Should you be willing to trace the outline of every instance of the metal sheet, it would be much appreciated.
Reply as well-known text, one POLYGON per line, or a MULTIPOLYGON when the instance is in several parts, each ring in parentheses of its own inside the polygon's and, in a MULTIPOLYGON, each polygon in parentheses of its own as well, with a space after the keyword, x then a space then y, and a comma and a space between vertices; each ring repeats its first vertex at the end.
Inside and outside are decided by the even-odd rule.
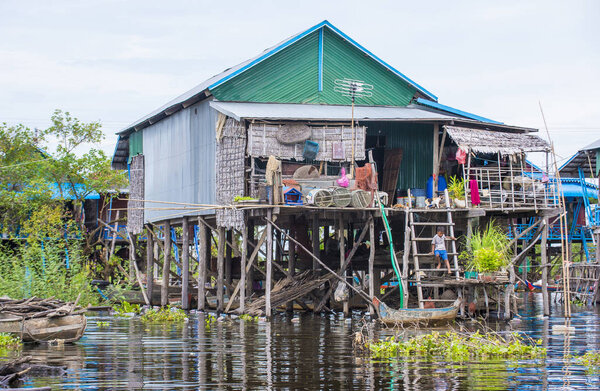
MULTIPOLYGON (((210 108, 208 100, 189 107, 170 116, 144 130, 143 147, 145 158, 145 194, 146 200, 175 202, 193 204, 215 204, 215 159, 216 141, 215 134, 216 112, 210 108)), ((146 221, 157 221, 165 217, 174 218, 184 215, 184 211, 168 210, 146 210, 145 217, 146 221)), ((169 205, 148 202, 145 207, 166 207, 169 205)), ((208 213, 204 211, 187 214, 197 214, 208 213)), ((183 206, 172 206, 177 209, 183 206)))
MULTIPOLYGON (((237 120, 246 119, 293 120, 350 121, 352 112, 351 106, 337 105, 286 104, 274 103, 229 102, 212 101, 210 105, 220 112, 237 120)), ((398 120, 425 121, 447 121, 460 119, 458 117, 440 114, 427 110, 423 110, 413 104, 406 107, 374 106, 356 106, 354 110, 355 120, 364 121, 398 120)))

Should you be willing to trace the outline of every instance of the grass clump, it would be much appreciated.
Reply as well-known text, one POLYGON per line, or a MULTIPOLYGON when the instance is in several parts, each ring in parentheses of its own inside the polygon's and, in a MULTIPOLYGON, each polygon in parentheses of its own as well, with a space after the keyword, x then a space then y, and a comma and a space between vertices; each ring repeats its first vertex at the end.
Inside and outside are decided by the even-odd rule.
POLYGON ((9 350, 17 350, 21 348, 23 343, 22 343, 21 339, 17 337, 7 333, 0 333, 0 349, 9 350))
POLYGON ((507 266, 510 261, 511 254, 511 250, 509 246, 510 241, 504 231, 491 220, 483 231, 474 232, 472 236, 467 239, 466 250, 460 254, 460 258, 467 263, 466 270, 473 270, 482 273, 496 272, 507 266))
POLYGON ((117 313, 114 315, 123 317, 128 316, 128 314, 140 315, 141 311, 141 306, 138 304, 132 304, 126 301, 122 301, 121 303, 114 306, 113 305, 113 310, 117 313))
POLYGON ((158 309, 149 309, 141 318, 142 322, 153 323, 180 323, 185 322, 188 318, 184 311, 178 308, 169 306, 158 309))
POLYGON ((437 357, 442 357, 448 360, 461 362, 476 358, 490 359, 495 358, 530 359, 544 357, 546 353, 546 349, 539 346, 541 341, 535 342, 531 340, 526 341, 521 335, 514 333, 507 337, 492 333, 484 334, 476 333, 464 335, 453 332, 443 333, 434 332, 430 334, 417 336, 406 340, 399 340, 394 337, 390 337, 384 340, 365 344, 374 358, 385 358, 417 356, 430 358, 437 357))

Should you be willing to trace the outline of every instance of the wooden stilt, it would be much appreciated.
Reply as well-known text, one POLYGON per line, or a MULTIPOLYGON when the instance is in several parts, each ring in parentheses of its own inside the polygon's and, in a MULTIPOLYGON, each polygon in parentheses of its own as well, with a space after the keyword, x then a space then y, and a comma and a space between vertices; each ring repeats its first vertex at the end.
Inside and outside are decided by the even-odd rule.
POLYGON ((162 276, 161 297, 161 306, 166 306, 169 302, 169 289, 171 252, 171 227, 169 221, 165 221, 163 228, 164 240, 164 255, 162 276))
POLYGON ((218 243, 217 266, 217 312, 219 313, 223 312, 224 306, 224 255, 226 244, 225 242, 226 238, 225 227, 218 227, 218 243))
MULTIPOLYGON (((338 232, 339 250, 340 266, 343 267, 345 262, 345 246, 344 223, 343 216, 344 215, 340 214, 338 220, 338 232)), ((343 312, 346 317, 349 315, 349 304, 347 300, 343 302, 343 312)), ((341 272, 345 275, 345 269, 341 272)))
POLYGON ((233 230, 226 230, 226 238, 227 242, 225 248, 225 277, 226 285, 225 289, 228 297, 231 295, 230 288, 232 281, 232 255, 233 249, 231 245, 233 242, 233 230))
MULTIPOLYGON (((146 287, 149 301, 151 306, 153 304, 152 297, 154 281, 154 254, 153 247, 154 247, 152 235, 148 232, 146 236, 147 237, 146 244, 146 256, 147 254, 146 263, 146 287)), ((147 231, 152 229, 149 225, 145 227, 147 231)))
MULTIPOLYGON (((265 313, 267 318, 270 318, 272 314, 271 303, 271 296, 272 274, 273 248, 273 229, 271 224, 268 221, 266 227, 267 233, 266 237, 267 243, 266 270, 265 297, 265 313)), ((270 222, 272 218, 272 209, 269 208, 267 211, 267 218, 270 222)))
POLYGON ((182 290, 182 295, 181 299, 182 303, 182 309, 186 310, 190 310, 189 283, 189 250, 190 246, 189 239, 189 222, 187 217, 184 217, 182 223, 182 290))
MULTIPOLYGON (((197 309, 201 311, 205 311, 205 288, 207 269, 210 258, 210 233, 205 225, 200 222, 198 225, 199 229, 198 233, 199 237, 199 248, 198 271, 198 298, 197 309)), ((202 217, 198 218, 202 220, 202 217)))
MULTIPOLYGON (((312 223, 312 246, 313 254, 320 259, 320 225, 318 215, 314 213, 312 223)), ((319 270, 319 265, 317 261, 313 259, 313 270, 319 270)))
POLYGON ((542 281, 543 314, 547 316, 550 315, 549 304, 548 281, 548 277, 549 261, 547 255, 547 249, 548 229, 547 218, 544 218, 542 225, 542 236, 540 248, 541 250, 541 255, 542 281))
MULTIPOLYGON (((250 297, 253 292, 254 275, 254 271, 251 266, 247 271, 246 276, 247 279, 246 284, 246 297, 250 297)), ((253 243, 255 240, 255 228, 253 220, 249 220, 247 226, 247 236, 248 234, 247 243, 247 250, 246 248, 247 253, 251 253, 250 248, 250 243, 253 243)))
MULTIPOLYGON (((374 272, 375 246, 375 231, 374 220, 372 217, 369 222, 369 238, 370 248, 368 265, 369 283, 369 297, 375 297, 374 272)), ((370 315, 373 316, 375 313, 375 307, 371 304, 369 308, 370 315)))
MULTIPOLYGON (((246 220, 242 229, 242 244, 240 264, 240 294, 240 303, 239 308, 241 313, 243 314, 245 310, 246 290, 246 285, 247 279, 246 274, 246 266, 248 250, 248 225, 246 220)), ((233 301, 233 297, 231 295, 229 300, 233 301)))
MULTIPOLYGON (((295 263, 296 249, 296 245, 292 242, 288 240, 288 271, 291 280, 295 274, 295 270, 296 266, 295 263)), ((289 233, 291 237, 295 237, 295 217, 291 215, 290 220, 290 233, 289 233)), ((287 303, 286 311, 293 311, 293 301, 287 303)))

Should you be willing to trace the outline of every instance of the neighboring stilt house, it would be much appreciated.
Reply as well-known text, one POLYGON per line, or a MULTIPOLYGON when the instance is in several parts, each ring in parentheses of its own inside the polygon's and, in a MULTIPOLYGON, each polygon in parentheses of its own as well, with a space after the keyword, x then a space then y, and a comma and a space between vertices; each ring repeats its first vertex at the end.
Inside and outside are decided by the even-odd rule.
MULTIPOLYGON (((162 268, 162 305, 168 302, 168 282, 181 279, 183 306, 189 309, 191 296, 197 297, 199 310, 213 304, 221 312, 240 306, 240 311, 271 315, 274 308, 286 305, 319 311, 339 305, 344 312, 367 305, 362 299, 380 295, 380 285, 394 286, 381 299, 400 299, 403 306, 446 305, 463 293, 467 302, 482 294, 480 301, 510 308, 500 296, 507 281, 487 282, 465 280, 458 264, 456 243, 451 242, 452 277, 440 280, 428 250, 435 226, 443 225, 452 236, 469 233, 479 220, 521 218, 556 214, 553 184, 525 176, 525 154, 537 152, 547 154, 550 146, 527 128, 510 126, 440 104, 436 96, 367 50, 326 20, 217 75, 121 130, 112 163, 115 169, 131 169, 131 196, 128 229, 135 234, 148 230, 147 266, 150 276, 155 265, 162 268), (398 267, 392 263, 378 203, 384 204, 398 261, 398 267), (448 196, 442 178, 457 177, 463 189, 448 196), (351 286, 351 296, 333 294, 337 280, 351 286), (197 282, 198 291, 190 291, 190 281, 197 282), (211 254, 211 242, 216 246, 216 260, 211 254), (402 202, 406 207, 391 207, 402 202)), ((537 226, 536 241, 547 232, 546 223, 537 226)))

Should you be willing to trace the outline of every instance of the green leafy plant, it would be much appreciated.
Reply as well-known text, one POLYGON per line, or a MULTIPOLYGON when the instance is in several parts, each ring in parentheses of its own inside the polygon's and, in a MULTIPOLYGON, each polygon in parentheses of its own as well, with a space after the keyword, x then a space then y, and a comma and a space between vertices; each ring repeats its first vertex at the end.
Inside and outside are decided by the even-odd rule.
POLYGON ((577 361, 584 365, 589 372, 597 373, 600 372, 600 351, 589 351, 582 355, 576 358, 577 361))
POLYGON ((117 316, 127 316, 127 314, 132 314, 139 315, 141 312, 141 306, 138 304, 132 304, 126 301, 122 301, 120 304, 113 306, 113 310, 115 311, 117 316))
POLYGON ((96 324, 97 327, 100 328, 105 328, 109 326, 109 322, 105 321, 97 321, 96 324))
POLYGON ((491 220, 483 231, 478 230, 472 234, 470 238, 467 238, 465 249, 460 255, 460 259, 466 262, 466 269, 476 271, 482 273, 498 271, 508 265, 512 253, 509 245, 510 241, 503 230, 491 220))
POLYGON ((465 199, 465 192, 464 188, 465 184, 464 178, 458 178, 457 175, 449 178, 448 189, 449 197, 453 199, 465 199))
POLYGON ((463 362, 475 358, 492 359, 496 358, 529 359, 545 357, 546 349, 541 347, 541 341, 534 341, 516 333, 511 334, 505 337, 495 333, 481 334, 477 332, 466 335, 453 332, 442 333, 434 332, 403 340, 392 337, 371 343, 367 342, 366 346, 373 357, 382 358, 409 357, 413 356, 424 357, 428 359, 441 358, 451 361, 463 362))
POLYGON ((158 309, 149 309, 141 318, 142 322, 153 323, 181 323, 186 322, 188 318, 185 312, 179 308, 173 307, 169 305, 169 306, 158 309))
POLYGON ((208 331, 211 327, 212 323, 216 322, 216 317, 211 314, 207 314, 204 321, 205 325, 205 327, 208 331))
POLYGON ((8 350, 17 350, 21 348, 23 343, 22 343, 21 339, 17 337, 7 333, 0 333, 0 351, 1 349, 8 350))

